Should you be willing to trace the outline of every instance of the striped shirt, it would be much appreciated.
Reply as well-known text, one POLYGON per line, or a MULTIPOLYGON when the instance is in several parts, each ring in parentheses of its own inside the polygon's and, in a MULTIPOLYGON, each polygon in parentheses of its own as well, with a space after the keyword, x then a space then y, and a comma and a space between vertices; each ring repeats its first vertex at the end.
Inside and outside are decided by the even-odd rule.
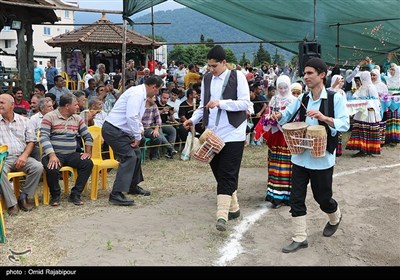
POLYGON ((53 153, 60 154, 70 154, 75 152, 77 147, 76 137, 79 135, 84 139, 85 145, 92 146, 93 141, 92 137, 88 131, 86 124, 80 116, 76 114, 74 114, 66 119, 61 114, 58 109, 46 114, 43 118, 40 129, 40 141, 43 151, 43 156, 53 153))
POLYGON ((2 115, 0 115, 0 145, 7 145, 8 147, 9 155, 20 156, 24 151, 26 147, 27 143, 32 142, 36 143, 37 141, 33 126, 30 124, 29 119, 18 114, 14 114, 14 118, 8 125, 2 115))

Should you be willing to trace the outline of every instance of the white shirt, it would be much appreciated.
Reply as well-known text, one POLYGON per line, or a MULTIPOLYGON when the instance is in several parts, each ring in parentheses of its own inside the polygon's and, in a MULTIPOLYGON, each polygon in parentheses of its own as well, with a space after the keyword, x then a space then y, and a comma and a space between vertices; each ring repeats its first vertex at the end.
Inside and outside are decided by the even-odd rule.
MULTIPOLYGON (((227 99, 222 101, 222 89, 225 77, 229 71, 225 71, 219 76, 214 76, 211 81, 210 88, 211 95, 210 100, 219 100, 221 112, 218 128, 215 126, 217 116, 218 108, 210 109, 209 120, 207 128, 211 129, 213 131, 225 142, 245 141, 246 133, 247 119, 240 126, 236 128, 229 123, 227 111, 247 111, 252 104, 250 100, 250 96, 249 87, 246 78, 242 72, 235 70, 237 73, 237 100, 227 99)), ((198 123, 203 118, 203 110, 201 109, 195 111, 191 119, 194 125, 198 123)), ((203 102, 204 98, 204 80, 203 78, 201 89, 201 97, 200 108, 204 106, 203 102)))
POLYGON ((175 119, 179 119, 178 113, 180 104, 183 102, 177 98, 174 102, 170 100, 168 100, 167 105, 172 106, 170 107, 174 107, 174 117, 175 119))
POLYGON ((87 73, 84 78, 85 85, 85 89, 89 87, 89 83, 88 85, 89 78, 90 79, 94 77, 89 73, 87 73))
POLYGON ((30 117, 29 122, 33 125, 35 133, 40 129, 41 123, 43 119, 43 114, 40 112, 38 112, 30 117))
POLYGON ((145 105, 147 96, 146 89, 144 84, 140 85, 134 86, 127 89, 116 102, 113 108, 105 120, 114 126, 120 129, 125 132, 131 136, 133 136, 135 140, 141 140, 142 136, 141 134, 144 129, 142 123, 142 117, 145 111, 145 105))

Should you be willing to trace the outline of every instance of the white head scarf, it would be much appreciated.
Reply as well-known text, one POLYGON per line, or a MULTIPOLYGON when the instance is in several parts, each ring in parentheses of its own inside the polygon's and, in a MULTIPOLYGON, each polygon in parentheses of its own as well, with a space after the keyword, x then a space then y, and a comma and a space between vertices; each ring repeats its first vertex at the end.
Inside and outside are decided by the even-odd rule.
POLYGON ((396 65, 394 65, 395 72, 394 76, 390 76, 390 74, 386 80, 388 89, 389 88, 400 88, 400 67, 396 65))
POLYGON ((292 94, 290 88, 291 83, 289 77, 285 75, 282 75, 277 78, 276 84, 277 88, 278 89, 280 85, 286 86, 286 90, 282 95, 279 90, 277 90, 277 91, 274 97, 271 101, 271 105, 274 107, 278 107, 280 108, 285 107, 292 102, 295 98, 292 94))
POLYGON ((372 71, 371 69, 371 74, 375 74, 376 76, 377 77, 375 82, 373 82, 378 92, 379 96, 383 96, 388 94, 388 87, 382 82, 380 73, 378 69, 373 69, 372 71))

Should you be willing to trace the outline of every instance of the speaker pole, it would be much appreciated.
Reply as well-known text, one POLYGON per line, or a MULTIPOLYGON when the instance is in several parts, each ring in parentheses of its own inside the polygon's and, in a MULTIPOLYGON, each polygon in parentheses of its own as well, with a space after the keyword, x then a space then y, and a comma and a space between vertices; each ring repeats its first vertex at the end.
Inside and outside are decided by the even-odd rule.
POLYGON ((337 23, 337 32, 336 36, 337 34, 336 39, 336 64, 340 63, 339 62, 339 37, 340 27, 340 23, 337 23))
POLYGON ((316 41, 316 0, 314 0, 314 41, 316 41))

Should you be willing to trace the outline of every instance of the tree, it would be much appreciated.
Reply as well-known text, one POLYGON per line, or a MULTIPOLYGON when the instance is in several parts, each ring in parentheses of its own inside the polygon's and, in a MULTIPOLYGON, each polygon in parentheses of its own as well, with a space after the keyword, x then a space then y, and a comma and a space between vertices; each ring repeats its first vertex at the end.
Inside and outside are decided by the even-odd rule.
POLYGON ((290 66, 293 68, 297 68, 298 66, 298 59, 299 59, 298 55, 293 55, 290 61, 290 66))
POLYGON ((285 65, 285 61, 283 56, 280 54, 278 54, 278 49, 276 48, 275 54, 273 58, 273 64, 275 64, 283 66, 285 65))
MULTIPOLYGON (((180 61, 184 62, 186 65, 191 64, 205 65, 207 61, 207 55, 210 49, 207 45, 201 44, 199 45, 187 45, 189 46, 176 45, 173 50, 169 52, 168 56, 171 60, 180 61)), ((237 63, 237 60, 232 50, 225 47, 226 57, 227 55, 227 61, 231 63, 237 63)))
POLYGON ((235 54, 234 56, 234 52, 230 49, 228 48, 224 48, 226 54, 227 62, 237 64, 237 60, 235 54))
POLYGON ((253 65, 256 66, 261 65, 265 63, 271 64, 271 57, 268 51, 266 51, 261 43, 260 42, 259 48, 257 52, 254 57, 254 60, 253 65))
POLYGON ((239 64, 243 66, 245 64, 250 62, 250 60, 246 58, 246 55, 244 51, 243 54, 239 62, 239 64))

